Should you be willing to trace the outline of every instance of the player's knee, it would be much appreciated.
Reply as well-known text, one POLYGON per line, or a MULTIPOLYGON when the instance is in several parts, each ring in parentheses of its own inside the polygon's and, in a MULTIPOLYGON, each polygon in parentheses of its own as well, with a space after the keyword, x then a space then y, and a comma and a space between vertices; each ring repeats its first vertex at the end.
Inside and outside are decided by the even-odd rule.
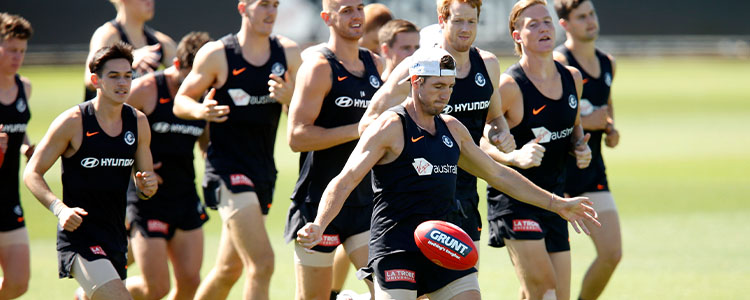
POLYGON ((270 278, 274 271, 274 263, 275 261, 273 253, 271 253, 266 255, 262 255, 263 259, 258 259, 254 260, 252 268, 248 268, 248 272, 255 278, 265 278, 270 279, 270 278))
POLYGON ((231 285, 239 279, 242 274, 243 269, 243 265, 240 263, 235 263, 237 264, 223 265, 218 268, 215 273, 217 280, 225 284, 231 285))
POLYGON ((152 280, 147 284, 146 289, 146 299, 161 299, 165 297, 169 293, 170 287, 169 279, 167 276, 166 280, 162 279, 156 280, 152 280))
POLYGON ((613 249, 609 249, 608 251, 604 251, 604 253, 599 253, 598 255, 603 263, 609 266, 614 267, 618 265, 622 258, 622 249, 620 248, 617 248, 613 249))
POLYGON ((181 274, 179 275, 175 274, 176 284, 176 285, 180 287, 197 288, 201 281, 200 274, 196 273, 194 274, 181 274))
POLYGON ((527 289, 527 293, 530 299, 548 299, 547 296, 550 290, 552 291, 553 299, 555 294, 556 282, 554 276, 532 276, 529 278, 527 278, 525 285, 527 289))
POLYGON ((24 279, 22 278, 18 278, 6 277, 2 279, 2 287, 3 293, 7 295, 10 299, 19 297, 24 294, 28 289, 28 278, 24 279))

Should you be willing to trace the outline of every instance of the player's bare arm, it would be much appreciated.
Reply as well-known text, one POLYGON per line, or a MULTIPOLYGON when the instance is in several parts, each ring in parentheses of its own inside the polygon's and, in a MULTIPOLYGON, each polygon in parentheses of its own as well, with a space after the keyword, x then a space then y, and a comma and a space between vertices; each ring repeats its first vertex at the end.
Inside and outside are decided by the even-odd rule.
POLYGON ((163 56, 161 58, 161 62, 164 62, 165 66, 170 66, 176 56, 176 52, 177 44, 174 40, 167 35, 159 31, 155 31, 154 35, 161 45, 163 56))
POLYGON ((206 120, 210 122, 221 122, 226 121, 229 111, 229 107, 225 105, 218 105, 217 101, 213 99, 213 94, 211 93, 205 98, 203 102, 198 102, 205 91, 212 87, 217 88, 221 87, 226 81, 228 70, 223 46, 220 41, 214 41, 206 44, 199 50, 195 57, 192 70, 187 76, 181 85, 175 97, 173 111, 176 116, 184 119, 199 120, 206 120))
POLYGON ((490 52, 479 49, 479 53, 483 60, 493 87, 493 93, 490 99, 484 135, 489 141, 492 144, 502 151, 508 153, 516 149, 515 141, 510 131, 508 124, 503 115, 502 110, 502 100, 498 91, 500 79, 501 71, 498 58, 490 52))
POLYGON ((288 129, 287 134, 290 147, 294 152, 312 151, 325 149, 357 139, 359 135, 357 129, 358 123, 331 128, 323 128, 314 124, 320 112, 325 97, 332 85, 332 71, 327 61, 321 56, 316 60, 307 60, 301 65, 289 111, 288 129))
MULTIPOLYGON (((606 135, 605 140, 605 145, 611 148, 616 147, 619 143, 620 136, 619 131, 615 128, 614 119, 614 110, 612 98, 612 94, 610 91, 607 108, 609 117, 607 126, 605 130, 606 135)), ((611 63, 612 69, 612 73, 613 81, 615 75, 616 69, 616 65, 615 60, 613 56, 608 54, 608 57, 611 63)))
POLYGON ((592 207, 593 203, 585 197, 567 198, 561 198, 540 188, 514 170, 495 162, 474 143, 468 131, 459 121, 452 117, 443 115, 445 121, 453 136, 457 141, 461 151, 458 164, 460 168, 487 181, 491 186, 519 200, 556 213, 570 222, 576 231, 580 233, 579 226, 587 235, 590 232, 582 220, 588 220, 595 224, 600 224, 596 219, 596 213, 592 207))
MULTIPOLYGON (((31 143, 27 132, 24 136, 22 144, 20 148, 20 153, 26 157, 27 161, 31 158, 35 150, 35 145, 31 143)), ((31 96, 32 88, 30 80, 28 78, 21 76, 20 78, 23 84, 24 89, 26 97, 27 105, 31 96)))
MULTIPOLYGON (((591 135, 587 133, 584 135, 583 127, 581 126, 580 105, 577 107, 576 118, 573 131, 571 136, 571 140, 573 144, 571 148, 576 158, 577 167, 582 169, 588 167, 592 157, 590 149, 588 145, 588 141, 591 135)), ((583 87, 582 76, 580 72, 575 67, 565 66, 571 73, 574 78, 578 99, 581 99, 583 87)))
POLYGON ((282 36, 277 36, 283 48, 287 62, 288 69, 283 78, 273 74, 269 74, 269 87, 270 97, 283 105, 287 106, 290 104, 292 96, 294 90, 295 82, 298 70, 302 62, 301 55, 301 51, 298 45, 292 40, 282 36))
POLYGON ((139 198, 145 200, 151 197, 156 193, 158 186, 158 181, 156 173, 152 170, 154 169, 150 148, 151 134, 147 117, 141 111, 136 111, 137 116, 138 136, 138 146, 135 153, 134 174, 134 178, 138 191, 139 198))
POLYGON ((322 196, 315 221, 307 224, 299 230, 297 240, 303 247, 312 248, 319 242, 325 229, 340 211, 346 199, 352 191, 370 171, 377 164, 384 164, 394 161, 404 148, 403 126, 399 116, 394 113, 386 112, 379 118, 365 131, 341 172, 327 186, 322 196))
POLYGON ((409 94, 411 90, 408 83, 398 84, 402 79, 408 77, 409 58, 405 58, 401 63, 397 65, 380 88, 373 96, 368 107, 361 120, 358 127, 358 132, 363 133, 370 123, 374 122, 382 113, 388 109, 401 103, 409 94))
POLYGON ((73 155, 81 145, 83 136, 82 116, 77 106, 66 111, 56 118, 50 126, 47 132, 40 142, 37 150, 28 163, 23 174, 24 183, 43 206, 50 209, 57 217, 62 228, 69 231, 73 231, 79 227, 83 220, 82 216, 87 215, 86 211, 78 207, 68 208, 51 190, 43 176, 60 156, 69 157, 73 155))

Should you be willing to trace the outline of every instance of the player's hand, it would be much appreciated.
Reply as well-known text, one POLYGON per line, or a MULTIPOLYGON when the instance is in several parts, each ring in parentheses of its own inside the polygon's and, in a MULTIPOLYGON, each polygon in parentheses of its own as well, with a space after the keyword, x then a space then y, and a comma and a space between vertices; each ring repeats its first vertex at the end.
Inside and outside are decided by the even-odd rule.
POLYGON ((490 142, 501 151, 505 153, 510 153, 516 149, 516 145, 514 137, 509 131, 502 131, 490 137, 490 142))
POLYGON ((595 130, 603 130, 607 127, 608 123, 609 116, 608 105, 604 105, 594 110, 594 111, 590 114, 585 117, 586 119, 585 121, 588 129, 595 130))
POLYGON ((215 99, 216 89, 212 88, 206 96, 202 104, 204 108, 201 115, 201 119, 211 122, 221 123, 227 120, 230 110, 228 105, 218 105, 218 103, 215 99))
POLYGON ((137 73, 142 74, 153 72, 157 69, 160 64, 161 54, 158 52, 161 47, 160 43, 153 45, 149 45, 133 50, 133 60, 132 67, 137 73))
POLYGON ((27 162, 29 161, 35 150, 35 146, 37 145, 32 144, 30 145, 22 144, 20 150, 21 153, 27 158, 27 162))
POLYGON ((605 145, 611 148, 612 148, 616 147, 619 143, 620 136, 618 131, 612 127, 611 129, 606 132, 605 143, 605 145))
POLYGON ((522 169, 528 169, 528 168, 540 166, 542 160, 546 149, 538 143, 545 137, 546 133, 542 133, 537 137, 526 144, 520 149, 512 152, 513 156, 512 160, 514 165, 522 169))
POLYGON ((147 197, 153 196, 156 192, 158 188, 158 181, 156 173, 152 171, 143 171, 135 173, 135 177, 136 181, 136 185, 139 191, 147 197))
POLYGON ((583 220, 587 220, 599 227, 601 227, 601 223, 597 220, 598 216, 597 213, 592 206, 594 204, 586 197, 562 198, 553 195, 551 210, 559 214, 563 218, 570 222, 572 226, 577 233, 581 233, 581 228, 586 235, 590 235, 590 232, 583 220))
POLYGON ((161 176, 157 173, 155 171, 161 168, 162 167, 162 163, 160 162, 156 162, 158 163, 154 163, 153 167, 155 175, 157 180, 157 184, 159 185, 163 184, 163 180, 161 176))
POLYGON ((574 152, 576 159, 577 168, 582 169, 588 167, 592 157, 591 151, 588 145, 588 141, 590 138, 590 133, 586 133, 584 137, 575 144, 574 152))
POLYGON ((317 245, 317 244, 321 242, 322 238, 322 231, 319 225, 312 223, 306 223, 305 226, 297 231, 297 239, 296 239, 299 244, 305 248, 310 249, 317 245))
POLYGON ((88 214, 84 209, 77 207, 71 208, 66 206, 65 205, 57 216, 59 226, 65 230, 70 232, 74 231, 82 224, 83 220, 83 216, 88 214))
POLYGON ((285 105, 289 105, 291 101, 293 91, 293 87, 289 80, 288 76, 288 72, 284 72, 284 79, 274 74, 270 74, 268 83, 269 87, 270 97, 274 99, 278 102, 285 105))

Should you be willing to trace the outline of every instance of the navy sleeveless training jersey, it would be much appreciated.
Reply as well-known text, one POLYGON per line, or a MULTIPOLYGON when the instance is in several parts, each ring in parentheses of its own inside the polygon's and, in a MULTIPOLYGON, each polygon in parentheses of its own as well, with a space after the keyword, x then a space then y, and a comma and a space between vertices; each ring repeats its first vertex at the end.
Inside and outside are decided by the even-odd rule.
MULTIPOLYGON (((591 150, 592 158, 589 166, 584 169, 579 169, 576 165, 576 161, 573 156, 568 160, 565 192, 573 196, 577 196, 584 192, 601 191, 609 190, 606 178, 605 167, 601 150, 601 143, 604 130, 587 131, 584 133, 590 133, 591 137, 588 143, 591 150)), ((581 100, 581 116, 585 116, 591 112, 587 107, 592 110, 608 104, 613 76, 612 75, 612 65, 608 56, 597 49, 595 53, 600 65, 600 73, 598 78, 593 77, 582 68, 570 51, 565 45, 560 45, 555 50, 565 56, 569 65, 578 69, 582 74, 584 85, 581 100)))
MULTIPOLYGON (((151 129, 151 142, 150 147, 154 164, 161 163, 162 167, 155 171, 162 178, 163 183, 159 185, 158 191, 151 200, 145 201, 149 204, 160 202, 159 204, 168 207, 176 202, 181 203, 186 199, 182 199, 179 195, 188 195, 192 198, 197 199, 197 193, 195 189, 195 174, 193 162, 194 156, 194 146, 198 137, 202 134, 205 127, 205 120, 186 120, 176 117, 173 112, 173 106, 174 102, 167 85, 167 80, 162 70, 154 73, 154 74, 157 90, 157 97, 155 109, 147 116, 151 129), (150 201, 158 198, 160 201, 150 201)), ((129 203, 139 202, 134 189, 130 189, 128 197, 129 203)))
POLYGON ((401 252, 418 252, 413 235, 417 226, 426 220, 442 220, 452 209, 456 189, 457 165, 460 154, 459 146, 441 116, 434 116, 436 131, 434 135, 419 127, 408 114, 403 106, 399 105, 388 110, 398 114, 402 122, 404 137, 404 147, 401 153, 393 162, 373 167, 375 193, 373 213, 371 221, 371 234, 369 252, 369 261, 371 262, 384 255, 401 252))
MULTIPOLYGON (((484 62, 477 48, 472 47, 469 52, 469 56, 471 67, 468 77, 462 78, 456 78, 455 85, 448 104, 443 110, 443 113, 451 115, 458 119, 469 131, 474 142, 478 145, 483 133, 486 122, 490 100, 494 90, 492 83, 484 62)), ((477 192, 477 179, 478 178, 459 168, 456 191, 456 199, 463 201, 470 201, 475 207, 479 200, 477 192)))
MULTIPOLYGON (((160 44, 159 40, 155 37, 155 30, 154 30, 148 26, 144 25, 143 29, 143 33, 146 38, 146 45, 153 45, 160 44)), ((132 45, 130 40, 121 24, 115 20, 110 20, 108 23, 115 27, 118 32, 120 40, 128 45, 132 45)), ((96 89, 90 89, 87 87, 84 94, 84 101, 92 99, 97 96, 96 89)), ((158 49, 159 56, 159 60, 163 63, 164 57, 163 46, 158 49)), ((168 65, 171 63, 169 62, 163 64, 168 65)), ((154 67, 153 65, 154 69, 158 68, 158 65, 154 67)), ((138 77, 136 73, 133 78, 138 77)))
MULTIPOLYGON (((359 49, 359 59, 364 63, 365 71, 362 77, 356 76, 345 69, 338 59, 330 49, 323 47, 321 50, 331 67, 332 84, 329 93, 325 96, 318 117, 313 124, 325 128, 331 128, 358 123, 366 110, 372 97, 382 83, 376 66, 369 51, 364 49, 359 49)), ((340 173, 359 140, 354 140, 327 149, 311 151, 304 155, 304 161, 301 168, 300 175, 291 198, 298 202, 318 203, 326 187, 331 180, 340 173)), ((373 196, 371 178, 369 173, 352 192, 344 205, 349 206, 362 206, 371 204, 373 196)))
POLYGON ((116 137, 109 136, 102 130, 96 118, 93 103, 88 101, 78 105, 82 115, 83 138, 79 149, 69 158, 62 157, 63 202, 69 207, 80 207, 87 211, 89 215, 83 216, 83 223, 74 231, 57 230, 57 250, 89 251, 95 253, 102 251, 113 253, 126 253, 127 243, 125 226, 126 196, 129 181, 132 174, 134 159, 138 144, 138 129, 135 109, 125 103, 122 108, 122 130, 116 137))
POLYGON ((230 111, 226 122, 210 124, 210 140, 206 164, 206 174, 210 177, 220 176, 227 187, 234 193, 249 191, 257 184, 270 185, 275 182, 277 172, 273 156, 276 136, 282 105, 270 96, 268 82, 270 73, 283 78, 287 65, 283 47, 275 36, 269 37, 271 54, 267 62, 260 66, 253 66, 242 57, 242 49, 235 34, 231 34, 222 38, 228 65, 228 76, 223 86, 216 90, 215 100, 221 105, 229 105, 230 111))
POLYGON ((19 182, 20 149, 25 136, 28 122, 31 117, 25 92, 23 83, 18 74, 15 74, 15 81, 18 91, 15 100, 8 105, 0 104, 0 123, 5 127, 1 130, 8 135, 8 146, 4 154, 4 160, 0 170, 0 189, 3 195, 0 199, 0 214, 6 220, 0 221, 0 231, 7 231, 19 228, 25 225, 24 220, 23 211, 20 205, 19 182))
MULTIPOLYGON (((527 169, 513 168, 517 171, 543 189, 561 196, 563 192, 565 177, 565 167, 571 148, 571 139, 577 114, 578 101, 575 84, 572 74, 561 64, 554 62, 562 82, 562 95, 560 99, 551 99, 541 94, 528 78, 521 66, 517 63, 506 70, 506 74, 511 75, 520 88, 523 99, 523 117, 520 123, 511 129, 516 141, 518 149, 538 136, 545 134, 539 144, 545 147, 544 155, 540 166, 527 169)), ((494 211, 492 215, 502 215, 512 212, 511 206, 521 206, 536 212, 554 214, 540 208, 519 201, 493 188, 488 187, 488 200, 500 202, 501 211, 494 211)))

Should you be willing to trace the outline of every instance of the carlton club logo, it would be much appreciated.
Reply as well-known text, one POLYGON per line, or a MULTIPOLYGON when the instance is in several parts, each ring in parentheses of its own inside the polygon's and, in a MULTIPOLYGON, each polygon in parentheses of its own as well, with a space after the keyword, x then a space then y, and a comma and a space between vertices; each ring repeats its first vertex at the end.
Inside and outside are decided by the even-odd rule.
POLYGON ((16 109, 17 107, 18 112, 24 112, 27 108, 27 106, 24 99, 22 98, 17 100, 16 109))
POLYGON ((414 167, 416 171, 419 176, 428 176, 432 174, 433 169, 433 165, 425 159, 423 158, 415 158, 413 163, 412 164, 414 167))
POLYGON ((477 73, 475 76, 475 83, 480 87, 481 87, 485 86, 486 82, 486 80, 484 76, 480 73, 477 73))
POLYGON ((369 80, 370 83, 373 88, 379 88, 381 84, 380 79, 374 75, 370 75, 369 80))
POLYGON ((277 76, 282 77, 286 71, 285 67, 279 62, 275 62, 277 63, 274 63, 271 69, 271 73, 277 76))
POLYGON ((124 136, 124 140, 127 145, 133 145, 135 142, 135 136, 131 131, 127 131, 124 136))
POLYGON ((569 97, 569 105, 572 109, 576 109, 578 105, 577 97, 574 95, 572 93, 569 97))
POLYGON ((612 77, 610 73, 608 71, 605 75, 604 80, 605 78, 605 84, 609 87, 611 86, 612 82, 612 77))
POLYGON ((445 135, 443 135, 442 138, 443 143, 447 146, 447 147, 452 148, 454 144, 452 139, 445 135))

